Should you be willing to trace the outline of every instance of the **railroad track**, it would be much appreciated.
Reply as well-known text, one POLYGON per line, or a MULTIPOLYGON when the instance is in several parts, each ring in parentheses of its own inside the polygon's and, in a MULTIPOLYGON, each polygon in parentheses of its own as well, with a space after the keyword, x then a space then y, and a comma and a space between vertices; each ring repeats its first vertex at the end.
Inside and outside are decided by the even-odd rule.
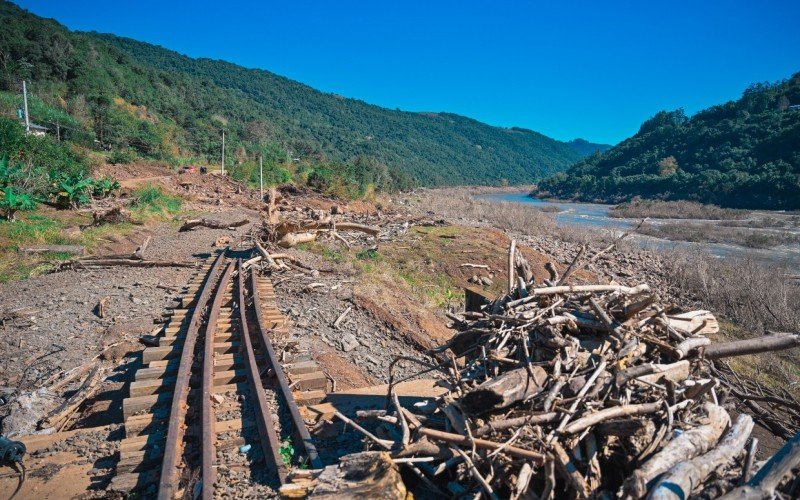
POLYGON ((315 469, 323 466, 297 404, 314 404, 324 397, 328 380, 308 353, 289 357, 282 366, 270 337, 288 334, 287 322, 278 309, 270 280, 257 274, 255 268, 243 269, 243 260, 228 249, 206 260, 190 280, 178 306, 169 312, 170 316, 158 338, 158 346, 142 350, 142 364, 130 385, 129 396, 123 403, 125 437, 120 444, 120 458, 111 488, 116 491, 166 499, 182 496, 188 491, 206 498, 240 496, 242 485, 246 485, 248 494, 268 494, 285 482, 291 466, 302 465, 315 469))

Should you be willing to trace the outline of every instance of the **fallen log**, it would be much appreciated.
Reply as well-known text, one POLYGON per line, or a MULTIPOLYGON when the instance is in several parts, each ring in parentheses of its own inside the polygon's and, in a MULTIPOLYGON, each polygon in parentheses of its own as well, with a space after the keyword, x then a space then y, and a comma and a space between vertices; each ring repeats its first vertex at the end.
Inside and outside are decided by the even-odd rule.
POLYGON ((79 390, 55 409, 39 422, 39 429, 58 426, 62 422, 87 399, 93 395, 99 388, 99 383, 101 376, 100 367, 96 366, 89 374, 79 390))
POLYGON ((226 222, 202 218, 200 219, 194 219, 186 220, 179 229, 179 232, 183 232, 191 230, 197 227, 205 227, 213 229, 226 229, 239 227, 247 224, 251 221, 247 219, 231 222, 226 222))
POLYGON ((117 266, 140 267, 194 267, 197 265, 193 262, 171 261, 151 261, 143 260, 121 259, 91 259, 74 261, 71 263, 83 267, 108 267, 117 266))
POLYGON ((774 334, 761 337, 714 344, 710 345, 704 349, 704 356, 708 359, 718 359, 726 357, 739 356, 788 349, 795 347, 800 346, 800 333, 774 333, 774 334))
POLYGON ((753 420, 749 415, 741 414, 726 435, 714 449, 705 454, 688 461, 681 462, 663 475, 651 492, 649 498, 651 500, 682 500, 690 497, 693 490, 703 483, 708 476, 734 460, 742 451, 753 428, 753 420))
POLYGON ((468 412, 473 414, 482 413, 506 407, 514 403, 526 400, 542 391, 544 385, 548 378, 547 372, 539 366, 532 366, 532 377, 526 368, 520 368, 506 372, 501 375, 486 381, 470 391, 463 397, 461 402, 464 409, 468 412))
POLYGON ((695 457, 704 453, 715 446, 720 437, 730 422, 730 417, 724 409, 711 403, 706 403, 705 407, 708 415, 709 423, 691 429, 670 441, 630 476, 625 482, 622 488, 622 498, 640 499, 647 493, 649 484, 656 478, 679 463, 695 457))
POLYGON ((72 255, 76 255, 81 256, 86 254, 86 247, 79 245, 39 245, 41 246, 25 247, 19 248, 18 252, 25 254, 59 253, 66 253, 72 255))

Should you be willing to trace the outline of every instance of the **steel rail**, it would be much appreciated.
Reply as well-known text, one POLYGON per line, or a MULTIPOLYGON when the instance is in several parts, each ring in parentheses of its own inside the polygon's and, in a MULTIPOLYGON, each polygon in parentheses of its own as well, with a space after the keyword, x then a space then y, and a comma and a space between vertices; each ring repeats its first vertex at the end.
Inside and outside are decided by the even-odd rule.
POLYGON ((214 485, 216 481, 216 471, 213 467, 216 447, 215 418, 213 403, 211 398, 214 386, 214 342, 220 310, 233 269, 233 262, 227 264, 224 274, 219 281, 206 324, 203 355, 201 401, 202 416, 201 420, 202 430, 202 441, 201 445, 202 453, 201 475, 203 483, 202 496, 204 500, 209 500, 213 498, 214 485))
POLYGON ((286 483, 287 471, 280 456, 280 440, 275 430, 275 426, 265 393, 256 359, 247 319, 247 309, 245 293, 245 282, 241 259, 238 259, 238 298, 239 320, 241 326, 242 344, 244 348, 245 360, 247 367, 247 377, 254 399, 252 404, 256 419, 261 445, 266 463, 269 467, 269 471, 277 474, 282 485, 286 483))
POLYGON ((253 304, 256 316, 260 339, 264 352, 269 364, 273 370, 277 379, 285 402, 289 409, 295 428, 298 437, 305 449, 312 469, 323 469, 323 464, 298 408, 293 395, 274 350, 263 321, 260 305, 259 293, 255 266, 251 266, 250 276, 253 304))
POLYGON ((203 313, 213 289, 218 274, 228 249, 227 247, 218 256, 210 271, 195 305, 182 349, 169 415, 169 421, 158 487, 158 500, 172 500, 176 492, 177 486, 177 471, 183 448, 183 442, 186 430, 185 421, 189 388, 189 382, 194 356, 194 349, 199 331, 203 318, 203 313))

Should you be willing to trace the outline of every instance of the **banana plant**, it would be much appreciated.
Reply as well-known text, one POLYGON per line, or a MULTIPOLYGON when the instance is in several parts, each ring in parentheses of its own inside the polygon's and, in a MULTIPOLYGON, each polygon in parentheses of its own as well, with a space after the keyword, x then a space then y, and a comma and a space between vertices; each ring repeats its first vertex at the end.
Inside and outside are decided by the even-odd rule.
POLYGON ((36 207, 36 203, 32 197, 25 193, 17 193, 11 186, 6 186, 0 193, 0 211, 2 211, 2 215, 7 221, 11 221, 15 220, 16 212, 23 210, 31 210, 36 207))
POLYGON ((60 208, 76 208, 81 205, 89 203, 91 200, 90 192, 92 188, 92 184, 91 179, 63 179, 58 181, 55 195, 56 203, 60 208))

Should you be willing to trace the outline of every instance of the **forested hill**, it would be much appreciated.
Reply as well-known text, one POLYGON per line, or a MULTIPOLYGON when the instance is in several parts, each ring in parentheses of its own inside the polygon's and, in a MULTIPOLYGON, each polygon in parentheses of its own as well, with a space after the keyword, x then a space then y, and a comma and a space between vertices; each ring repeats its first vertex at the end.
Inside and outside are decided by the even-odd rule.
POLYGON ((642 124, 638 133, 604 153, 585 158, 565 172, 557 174, 539 183, 537 195, 588 201, 618 202, 637 197, 673 200, 692 200, 729 207, 800 210, 800 72, 787 80, 773 84, 755 84, 746 89, 740 99, 706 109, 689 118, 680 110, 670 112, 662 111, 642 124))
POLYGON ((45 122, 60 113, 69 139, 98 140, 106 147, 143 157, 173 161, 188 157, 219 161, 221 130, 225 129, 231 167, 251 162, 261 153, 270 165, 289 161, 320 169, 342 168, 355 172, 366 168, 377 187, 471 183, 480 184, 525 183, 564 169, 582 157, 569 145, 529 130, 497 128, 455 114, 406 112, 378 107, 358 100, 325 93, 267 71, 246 68, 222 61, 190 58, 160 47, 105 34, 72 32, 56 22, 35 16, 8 2, 0 0, 0 114, 7 116, 15 115, 20 82, 26 79, 43 115, 31 113, 32 119, 45 122))

